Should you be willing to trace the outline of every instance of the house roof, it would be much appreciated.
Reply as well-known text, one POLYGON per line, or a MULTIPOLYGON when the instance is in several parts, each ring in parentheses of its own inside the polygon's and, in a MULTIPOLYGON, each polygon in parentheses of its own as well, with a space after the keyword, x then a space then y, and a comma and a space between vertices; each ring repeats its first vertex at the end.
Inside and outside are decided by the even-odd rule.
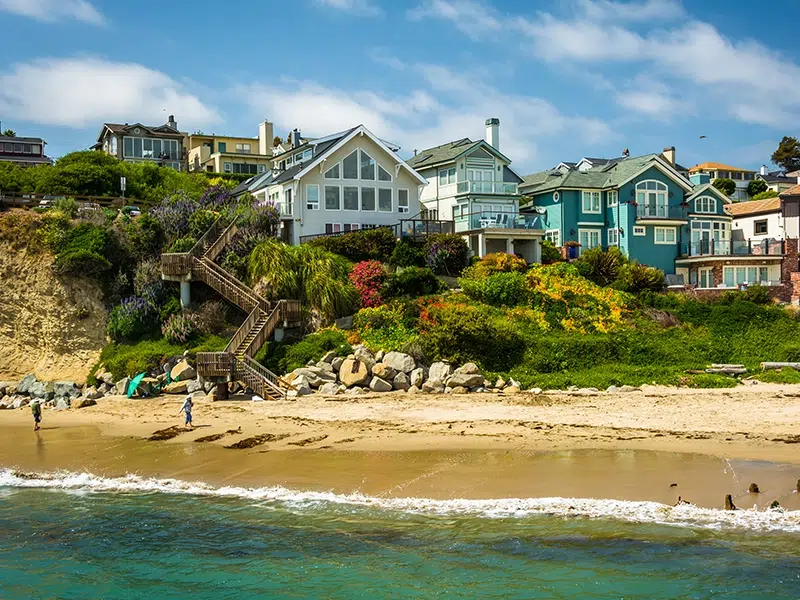
POLYGON ((480 142, 474 142, 468 138, 464 138, 419 151, 407 161, 409 165, 416 169, 422 168, 454 160, 466 151, 470 150, 478 146, 480 142))
POLYGON ((103 128, 98 136, 98 142, 102 140, 104 133, 106 129, 116 134, 123 134, 132 132, 137 127, 144 130, 151 135, 155 134, 176 137, 185 137, 183 133, 167 125, 151 126, 147 126, 140 123, 128 124, 104 123, 103 128))
POLYGON ((242 182, 233 189, 231 193, 234 196, 238 196, 243 194, 246 192, 254 192, 264 188, 271 184, 271 180, 273 175, 272 171, 268 171, 268 172, 256 175, 242 182))
POLYGON ((748 169, 743 169, 735 167, 721 163, 713 162, 705 162, 696 165, 690 168, 688 172, 692 173, 704 170, 723 170, 741 172, 756 172, 748 169))
POLYGON ((792 183, 797 181, 797 179, 781 175, 770 174, 763 175, 758 174, 758 178, 768 183, 792 183))
POLYGON ((687 202, 703 194, 710 192, 722 200, 727 204, 731 204, 732 200, 723 192, 715 187, 710 183, 696 185, 692 190, 690 195, 686 198, 687 202))
POLYGON ((781 202, 779 197, 760 200, 746 201, 731 204, 725 207, 726 211, 734 217, 740 217, 772 212, 777 212, 781 210, 781 202))
POLYGON ((781 197, 786 196, 800 196, 800 184, 798 184, 780 194, 781 197))
POLYGON ((41 138, 33 137, 3 136, 0 136, 0 142, 32 143, 45 144, 47 143, 41 138))

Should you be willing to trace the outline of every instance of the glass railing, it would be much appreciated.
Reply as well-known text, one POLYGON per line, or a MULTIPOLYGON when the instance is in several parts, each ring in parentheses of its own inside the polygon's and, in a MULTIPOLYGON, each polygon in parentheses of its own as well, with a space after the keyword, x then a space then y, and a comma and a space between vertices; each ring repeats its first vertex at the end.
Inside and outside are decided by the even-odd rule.
POLYGON ((457 183, 457 193, 477 193, 486 194, 509 195, 516 195, 518 192, 518 184, 510 182, 476 181, 463 181, 457 183))
POLYGON ((540 215, 503 212, 494 212, 484 211, 467 215, 455 217, 455 228, 456 232, 483 229, 542 229, 540 215))
POLYGON ((680 245, 681 255, 686 257, 699 256, 780 256, 784 253, 784 243, 780 240, 728 240, 724 241, 712 240, 704 240, 680 245))
POLYGON ((637 206, 637 219, 669 219, 682 220, 687 218, 685 209, 678 207, 670 207, 668 204, 644 204, 637 206))

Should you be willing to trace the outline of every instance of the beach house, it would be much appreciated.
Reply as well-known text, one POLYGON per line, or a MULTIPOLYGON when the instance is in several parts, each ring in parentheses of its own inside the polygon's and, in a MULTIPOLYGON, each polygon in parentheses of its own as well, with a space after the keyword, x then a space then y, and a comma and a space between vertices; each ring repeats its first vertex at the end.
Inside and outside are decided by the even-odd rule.
POLYGON ((53 164, 53 160, 44 154, 46 143, 42 138, 34 137, 30 137, 10 136, 0 135, 0 162, 10 162, 18 166, 28 167, 53 164))
POLYGON ((146 126, 140 123, 127 124, 104 123, 93 149, 102 151, 123 161, 152 163, 177 170, 186 170, 186 157, 185 134, 179 131, 174 116, 170 115, 167 124, 155 126, 146 126))
POLYGON ((188 136, 187 146, 188 150, 188 170, 193 171, 257 175, 266 173, 271 170, 273 151, 273 124, 267 120, 260 124, 258 137, 253 138, 245 137, 226 136, 197 132, 188 136))

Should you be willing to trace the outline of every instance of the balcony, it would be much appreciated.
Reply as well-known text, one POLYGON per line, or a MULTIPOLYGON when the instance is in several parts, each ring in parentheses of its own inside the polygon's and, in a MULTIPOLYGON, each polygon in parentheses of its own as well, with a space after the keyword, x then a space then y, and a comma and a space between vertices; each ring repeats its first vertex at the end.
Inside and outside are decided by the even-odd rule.
POLYGON ((288 217, 294 217, 293 209, 294 203, 292 202, 279 202, 275 204, 278 210, 281 218, 288 217))
POLYGON ((539 215, 504 212, 488 212, 484 211, 462 216, 455 216, 455 231, 460 232, 484 229, 532 230, 539 230, 543 229, 539 215))
POLYGON ((742 240, 736 241, 732 240, 720 241, 711 239, 699 241, 680 245, 680 257, 685 258, 715 256, 746 257, 781 257, 784 253, 784 242, 780 240, 742 240))
POLYGON ((637 220, 650 222, 657 221, 676 221, 687 222, 687 213, 688 207, 676 206, 671 206, 661 203, 656 204, 642 204, 637 206, 637 220))
POLYGON ((463 181, 457 183, 457 194, 464 194, 469 193, 480 194, 507 195, 518 195, 518 184, 509 182, 477 181, 463 181))

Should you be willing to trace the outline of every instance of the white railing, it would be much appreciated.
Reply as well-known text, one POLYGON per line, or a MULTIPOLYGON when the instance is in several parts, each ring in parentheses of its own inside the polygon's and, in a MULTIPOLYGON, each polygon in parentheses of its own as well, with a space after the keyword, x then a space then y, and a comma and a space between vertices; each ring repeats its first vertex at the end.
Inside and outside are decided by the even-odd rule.
POLYGON ((293 210, 294 202, 278 202, 276 205, 279 211, 281 217, 289 217, 293 216, 293 210))
POLYGON ((518 184, 511 182, 477 181, 465 181, 457 183, 459 193, 473 193, 486 194, 509 195, 516 195, 518 192, 518 184))

